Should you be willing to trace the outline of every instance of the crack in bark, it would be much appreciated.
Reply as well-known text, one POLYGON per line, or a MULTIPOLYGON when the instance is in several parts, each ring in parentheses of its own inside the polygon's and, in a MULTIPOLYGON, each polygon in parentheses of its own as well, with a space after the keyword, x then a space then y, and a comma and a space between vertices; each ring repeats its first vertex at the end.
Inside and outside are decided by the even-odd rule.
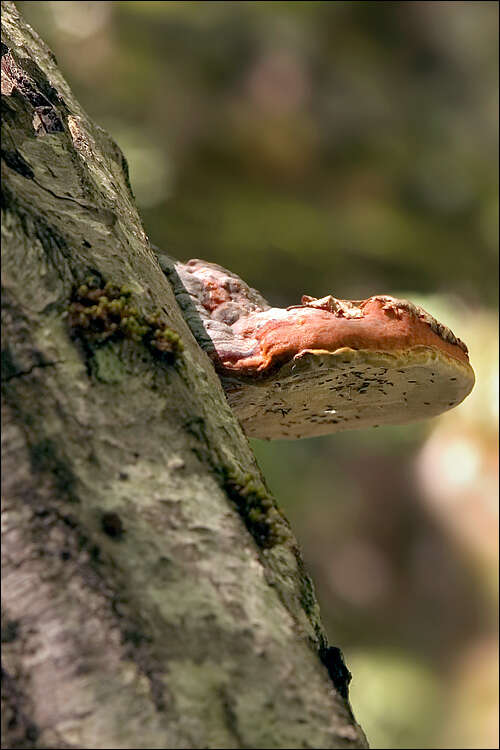
POLYGON ((49 188, 43 185, 34 178, 33 177, 33 182, 41 189, 48 193, 53 197, 58 200, 67 201, 73 203, 86 210, 90 211, 94 213, 101 213, 101 209, 96 206, 89 204, 85 204, 81 203, 75 199, 68 196, 61 196, 57 194, 49 188))
POLYGON ((19 371, 11 374, 7 376, 3 377, 3 381, 7 383, 18 378, 21 378, 31 374, 34 370, 39 369, 44 369, 48 367, 54 367, 60 364, 64 364, 64 360, 56 360, 58 361, 50 362, 38 363, 34 364, 27 370, 19 371))

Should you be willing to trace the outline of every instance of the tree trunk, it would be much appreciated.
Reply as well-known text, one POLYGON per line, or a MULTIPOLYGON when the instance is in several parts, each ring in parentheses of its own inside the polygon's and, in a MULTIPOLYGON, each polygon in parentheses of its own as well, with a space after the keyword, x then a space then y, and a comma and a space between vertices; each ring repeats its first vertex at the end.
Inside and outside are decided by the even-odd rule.
POLYGON ((2 169, 3 587, 3 747, 12 748, 364 748, 367 742, 350 712, 341 661, 334 662, 338 651, 327 647, 314 594, 289 527, 264 484, 247 441, 227 403, 217 375, 184 320, 171 287, 150 246, 134 204, 123 155, 108 135, 89 120, 60 74, 53 55, 10 3, 2 3, 2 169))

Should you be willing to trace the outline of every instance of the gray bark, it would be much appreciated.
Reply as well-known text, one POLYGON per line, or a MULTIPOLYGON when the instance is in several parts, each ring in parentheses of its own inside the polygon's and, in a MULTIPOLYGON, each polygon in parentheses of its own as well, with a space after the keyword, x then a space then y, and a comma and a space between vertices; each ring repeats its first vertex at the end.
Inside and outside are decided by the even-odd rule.
POLYGON ((2 600, 4 748, 363 748, 367 742, 352 715, 340 681, 337 690, 319 656, 328 654, 314 594, 290 528, 267 491, 247 441, 228 406, 217 375, 184 320, 174 294, 145 235, 128 182, 125 158, 110 137, 89 120, 59 73, 54 56, 10 3, 2 3, 2 243, 3 577, 2 600), (184 348, 164 356, 147 337, 106 332, 99 338, 75 324, 71 304, 84 293, 75 291, 88 277, 129 287, 140 323, 150 314, 159 314, 149 331, 178 332, 184 348))

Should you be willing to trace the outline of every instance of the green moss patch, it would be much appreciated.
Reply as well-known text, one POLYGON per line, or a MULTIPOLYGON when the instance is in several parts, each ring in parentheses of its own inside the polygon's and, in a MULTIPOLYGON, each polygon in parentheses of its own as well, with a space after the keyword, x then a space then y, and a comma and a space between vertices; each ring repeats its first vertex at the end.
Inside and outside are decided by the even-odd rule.
POLYGON ((222 475, 222 486, 236 506, 248 530, 252 535, 259 547, 270 548, 287 540, 291 537, 291 532, 287 521, 264 486, 251 474, 238 475, 232 471, 223 468, 222 475))
POLYGON ((68 310, 68 323, 74 336, 98 346, 108 341, 126 339, 142 343, 156 356, 170 363, 174 361, 183 348, 179 335, 162 320, 160 312, 147 316, 142 315, 132 301, 131 291, 125 287, 116 285, 111 282, 104 283, 98 276, 88 278, 84 284, 74 288, 68 310))

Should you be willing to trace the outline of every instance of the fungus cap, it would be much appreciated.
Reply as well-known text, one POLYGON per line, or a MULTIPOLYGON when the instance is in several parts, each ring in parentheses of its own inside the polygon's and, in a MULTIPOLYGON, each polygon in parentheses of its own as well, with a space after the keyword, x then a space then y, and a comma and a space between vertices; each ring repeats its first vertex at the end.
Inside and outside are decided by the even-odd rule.
POLYGON ((337 299, 331 296, 320 299, 303 296, 301 304, 284 309, 270 307, 264 299, 236 276, 218 266, 199 260, 175 266, 197 309, 210 342, 207 349, 221 378, 228 400, 248 436, 266 439, 291 439, 316 436, 343 430, 387 424, 403 424, 435 416, 459 404, 474 386, 474 373, 469 363, 467 348, 453 333, 421 308, 407 301, 383 295, 355 301, 337 299))

